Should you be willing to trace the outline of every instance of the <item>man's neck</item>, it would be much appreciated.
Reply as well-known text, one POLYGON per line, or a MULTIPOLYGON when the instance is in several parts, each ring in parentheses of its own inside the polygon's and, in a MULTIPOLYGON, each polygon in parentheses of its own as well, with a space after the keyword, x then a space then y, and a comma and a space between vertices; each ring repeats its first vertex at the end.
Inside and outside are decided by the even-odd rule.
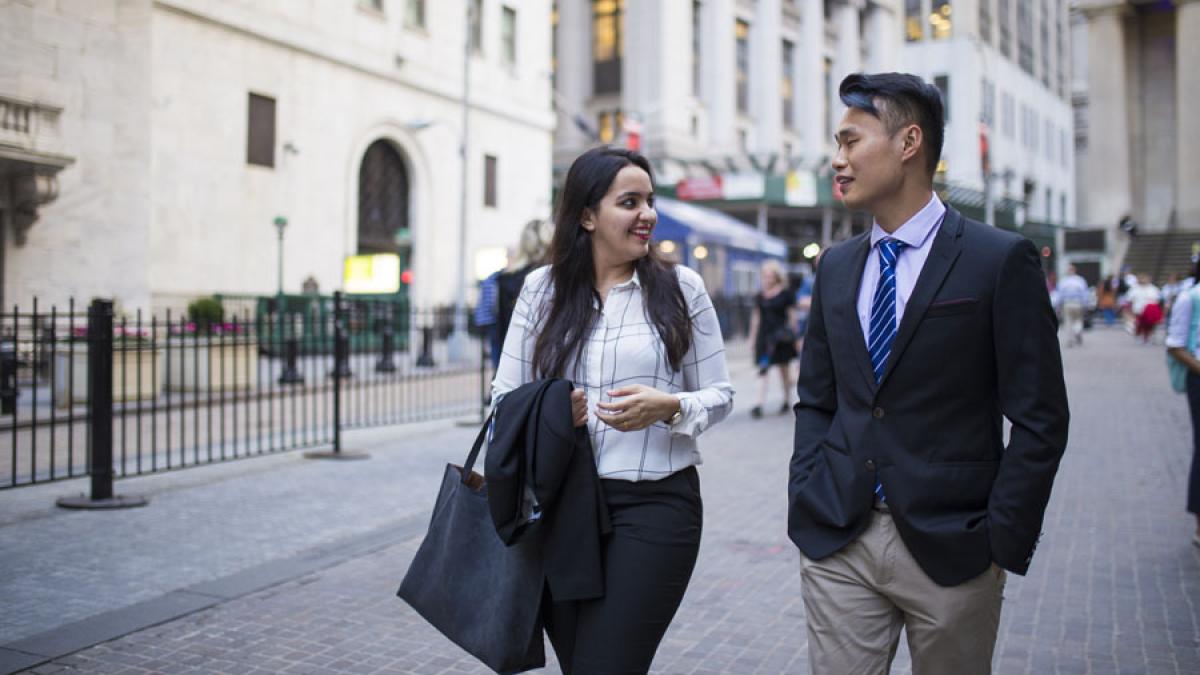
POLYGON ((892 234, 910 220, 928 204, 933 195, 932 186, 926 182, 909 188, 903 189, 885 203, 877 206, 872 215, 875 221, 887 233, 892 234))

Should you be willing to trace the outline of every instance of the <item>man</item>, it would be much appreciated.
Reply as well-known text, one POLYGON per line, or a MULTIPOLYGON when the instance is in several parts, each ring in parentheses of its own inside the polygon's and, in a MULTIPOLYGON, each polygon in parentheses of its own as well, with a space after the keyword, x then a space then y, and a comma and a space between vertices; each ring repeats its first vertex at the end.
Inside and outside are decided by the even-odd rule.
POLYGON ((1082 345, 1083 335, 1084 315, 1090 294, 1090 289, 1086 281, 1078 274, 1074 265, 1068 265, 1067 275, 1059 282, 1057 288, 1059 301, 1062 307, 1063 321, 1066 325, 1068 346, 1082 345))
POLYGON ((802 591, 807 613, 811 668, 814 674, 888 673, 902 627, 906 630, 915 673, 989 673, 1006 570, 1023 575, 1029 567, 1067 435, 1068 413, 1055 320, 1035 247, 1027 239, 966 219, 937 200, 931 185, 943 143, 944 113, 938 90, 913 75, 850 75, 840 84, 840 98, 848 107, 836 135, 835 178, 849 207, 871 212, 872 230, 826 251, 818 270, 798 389, 794 446, 789 477, 789 536, 801 551, 802 591), (1011 440, 1003 445, 1002 416, 1012 421, 1011 440))

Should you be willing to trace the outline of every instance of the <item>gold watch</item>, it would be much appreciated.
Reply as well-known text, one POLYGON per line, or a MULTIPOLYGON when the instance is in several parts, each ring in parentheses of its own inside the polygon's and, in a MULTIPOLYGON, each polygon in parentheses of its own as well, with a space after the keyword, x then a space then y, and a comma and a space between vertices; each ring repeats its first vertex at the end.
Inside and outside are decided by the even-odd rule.
POLYGON ((675 412, 665 421, 668 426, 674 426, 682 421, 683 416, 681 406, 680 409, 675 412))

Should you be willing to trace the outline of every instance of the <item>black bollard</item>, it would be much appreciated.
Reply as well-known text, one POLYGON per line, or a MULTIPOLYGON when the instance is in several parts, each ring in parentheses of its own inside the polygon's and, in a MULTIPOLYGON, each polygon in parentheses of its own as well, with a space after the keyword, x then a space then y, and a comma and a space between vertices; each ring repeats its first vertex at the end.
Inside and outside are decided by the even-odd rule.
POLYGON ((335 365, 331 377, 342 379, 350 378, 352 375, 349 364, 349 337, 344 334, 340 333, 335 336, 335 365))
POLYGON ((285 341, 285 363, 284 368, 278 380, 279 385, 292 384, 303 384, 305 380, 303 376, 299 371, 297 365, 299 350, 299 342, 297 338, 293 337, 285 341))
POLYGON ((384 325, 382 336, 382 344, 380 357, 375 366, 375 371, 382 373, 391 373, 396 372, 397 368, 393 359, 394 343, 391 326, 384 325))
POLYGON ((15 413, 18 393, 17 376, 17 357, 15 345, 12 340, 4 340, 0 345, 0 414, 10 415, 15 413))
POLYGON ((422 342, 421 353, 416 361, 416 365, 422 367, 432 367, 436 365, 431 352, 432 348, 433 332, 432 327, 426 327, 422 328, 422 342))

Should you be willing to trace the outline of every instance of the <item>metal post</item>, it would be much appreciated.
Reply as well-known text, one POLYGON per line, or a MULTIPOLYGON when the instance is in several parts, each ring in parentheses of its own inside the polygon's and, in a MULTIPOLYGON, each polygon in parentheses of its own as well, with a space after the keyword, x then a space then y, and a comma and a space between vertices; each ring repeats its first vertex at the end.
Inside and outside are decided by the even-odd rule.
POLYGON ((303 376, 299 371, 297 365, 299 349, 299 341, 294 335, 285 341, 285 363, 284 368, 278 380, 279 385, 296 384, 303 384, 305 380, 303 376))
POLYGON ((315 459, 366 459, 369 455, 362 452, 343 450, 341 440, 341 410, 342 396, 341 385, 343 378, 349 376, 348 364, 343 361, 348 355, 348 339, 345 333, 345 311, 342 292, 336 290, 333 295, 333 301, 335 365, 331 375, 334 381, 333 392, 333 430, 332 449, 306 452, 303 457, 315 459), (344 371, 344 375, 339 371, 344 371))
POLYGON ((0 340, 0 414, 9 415, 15 414, 18 394, 17 369, 17 358, 15 341, 11 339, 0 340))
POLYGON ((460 151, 461 166, 460 183, 460 203, 456 284, 453 325, 453 331, 449 341, 449 360, 457 364, 465 357, 466 347, 465 280, 465 269, 468 192, 467 188, 468 172, 470 89, 471 35, 473 14, 472 9, 473 3, 468 0, 464 3, 466 7, 464 32, 463 53, 462 125, 460 151))
POLYGON ((983 183, 985 206, 985 223, 991 226, 995 226, 995 210, 994 199, 992 193, 992 187, 993 173, 989 170, 983 171, 983 183))
POLYGON ((433 328, 429 326, 425 326, 421 330, 422 341, 420 354, 415 362, 418 367, 434 367, 436 364, 432 355, 432 340, 433 328))
POLYGON ((385 323, 382 329, 382 341, 380 357, 375 366, 375 372, 388 373, 396 372, 397 368, 393 360, 394 342, 393 332, 390 323, 385 323))
POLYGON ((91 496, 64 497, 57 500, 58 506, 75 509, 108 509, 144 506, 148 500, 138 496, 116 496, 113 491, 113 301, 93 300, 88 312, 88 402, 89 422, 88 430, 90 443, 89 472, 91 479, 91 496))

